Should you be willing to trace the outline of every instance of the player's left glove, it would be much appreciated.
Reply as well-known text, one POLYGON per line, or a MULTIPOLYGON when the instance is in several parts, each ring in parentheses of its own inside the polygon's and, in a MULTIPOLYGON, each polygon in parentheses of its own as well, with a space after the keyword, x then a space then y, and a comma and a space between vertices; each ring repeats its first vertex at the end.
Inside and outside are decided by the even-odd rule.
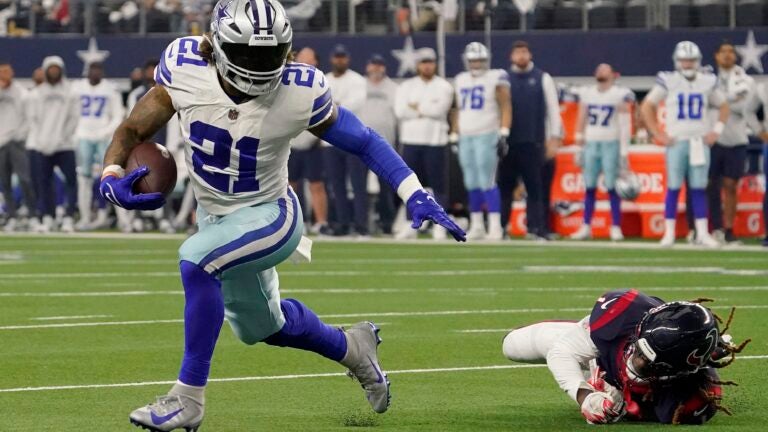
POLYGON ((136 182, 149 173, 148 167, 142 166, 125 176, 121 167, 115 165, 105 168, 103 176, 100 185, 100 192, 102 196, 113 204, 128 210, 155 210, 161 207, 165 204, 165 197, 159 192, 144 194, 137 194, 133 192, 133 187, 136 182))
POLYGON ((412 216, 412 229, 419 229, 425 220, 429 220, 444 227, 457 241, 466 241, 466 233, 449 217, 445 211, 436 201, 433 196, 422 189, 412 194, 406 204, 408 210, 412 216))
POLYGON ((625 405, 623 399, 616 401, 613 395, 607 392, 596 391, 587 395, 581 405, 581 412, 588 424, 605 424, 617 422, 626 414, 625 405))
POLYGON ((500 128, 497 144, 497 155, 500 159, 506 157, 509 152, 509 145, 507 140, 510 132, 508 128, 500 128))

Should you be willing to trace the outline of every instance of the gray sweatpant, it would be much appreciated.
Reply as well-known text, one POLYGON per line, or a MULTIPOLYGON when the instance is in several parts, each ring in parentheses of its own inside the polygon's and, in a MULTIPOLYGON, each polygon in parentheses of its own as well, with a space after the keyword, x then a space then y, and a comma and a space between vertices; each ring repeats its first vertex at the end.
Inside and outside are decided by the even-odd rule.
POLYGON ((14 172, 17 176, 22 190, 24 201, 32 216, 37 215, 37 200, 31 180, 30 171, 30 166, 25 146, 23 141, 11 141, 0 147, 0 190, 4 194, 9 217, 16 217, 17 206, 13 196, 11 179, 14 172))

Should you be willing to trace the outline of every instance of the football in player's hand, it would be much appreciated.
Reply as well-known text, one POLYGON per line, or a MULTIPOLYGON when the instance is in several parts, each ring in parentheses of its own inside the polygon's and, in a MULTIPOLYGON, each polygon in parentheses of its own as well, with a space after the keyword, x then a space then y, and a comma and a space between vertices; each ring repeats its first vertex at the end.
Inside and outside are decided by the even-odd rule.
POLYGON ((135 183, 133 188, 135 193, 148 193, 159 192, 166 196, 172 192, 176 184, 177 178, 177 173, 176 164, 173 157, 169 151, 162 145, 150 142, 144 142, 135 147, 132 151, 128 159, 126 166, 126 173, 129 173, 144 165, 149 168, 149 173, 135 183))

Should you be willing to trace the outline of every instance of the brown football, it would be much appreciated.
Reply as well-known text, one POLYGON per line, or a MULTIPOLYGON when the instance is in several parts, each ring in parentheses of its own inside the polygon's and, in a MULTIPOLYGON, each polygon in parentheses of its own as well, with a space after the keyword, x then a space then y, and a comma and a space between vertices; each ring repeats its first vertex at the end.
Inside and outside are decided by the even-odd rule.
POLYGON ((175 187, 177 179, 177 173, 176 164, 173 157, 169 151, 162 145, 150 142, 144 142, 135 147, 132 151, 128 159, 126 166, 126 174, 131 172, 145 164, 149 169, 149 173, 134 184, 133 192, 140 193, 148 193, 159 192, 166 196, 172 192, 175 187))

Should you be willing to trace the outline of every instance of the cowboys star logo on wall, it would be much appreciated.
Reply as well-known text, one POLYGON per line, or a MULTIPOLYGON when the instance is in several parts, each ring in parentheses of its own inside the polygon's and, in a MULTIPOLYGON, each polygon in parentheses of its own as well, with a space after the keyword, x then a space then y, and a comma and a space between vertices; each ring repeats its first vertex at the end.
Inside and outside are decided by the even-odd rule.
POLYGON ((761 74, 764 73, 762 58, 768 51, 768 44, 757 44, 754 31, 750 30, 748 33, 745 45, 736 45, 735 48, 741 59, 740 65, 746 72, 751 68, 761 74))
POLYGON ((110 52, 106 50, 99 50, 96 39, 92 37, 89 39, 88 50, 77 50, 77 55, 83 63, 82 76, 86 76, 89 66, 94 63, 102 63, 110 56, 110 52))
POLYGON ((399 65, 396 76, 401 77, 409 73, 415 73, 417 68, 417 51, 414 47, 414 44, 412 39, 409 35, 405 40, 403 49, 396 50, 392 50, 391 53, 398 61, 399 65))

